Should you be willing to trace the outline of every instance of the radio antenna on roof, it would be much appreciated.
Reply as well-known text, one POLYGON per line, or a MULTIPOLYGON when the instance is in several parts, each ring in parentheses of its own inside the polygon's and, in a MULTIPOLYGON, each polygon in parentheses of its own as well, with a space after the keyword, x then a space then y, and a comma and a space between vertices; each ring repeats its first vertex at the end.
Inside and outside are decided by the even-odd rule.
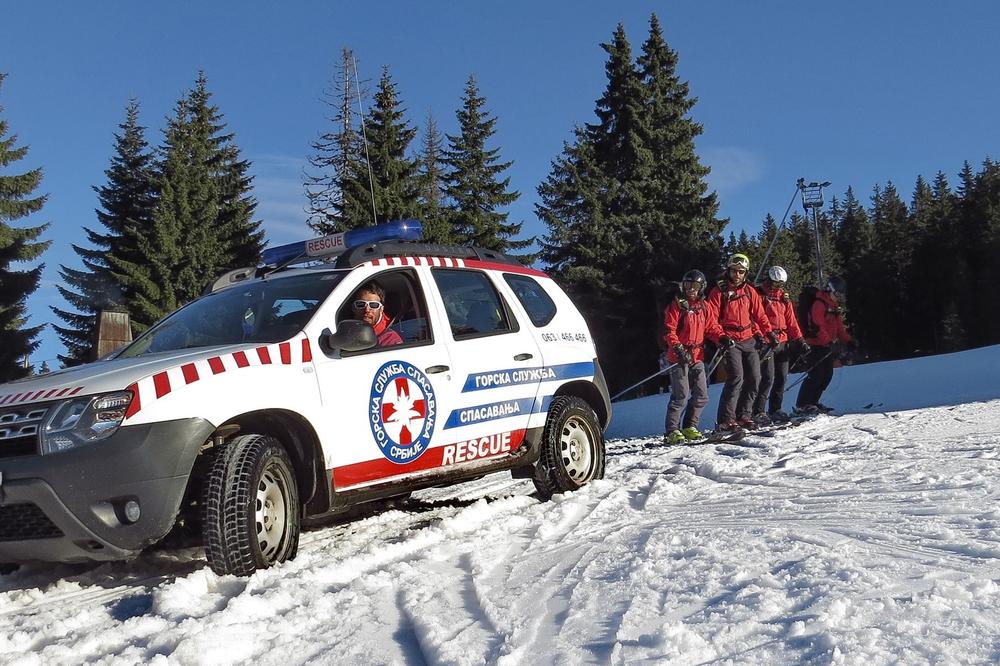
POLYGON ((355 75, 357 96, 358 100, 362 133, 365 150, 366 163, 368 171, 370 187, 373 218, 373 224, 378 224, 375 198, 374 185, 365 124, 365 113, 360 92, 360 81, 355 57, 352 51, 351 56, 355 75))

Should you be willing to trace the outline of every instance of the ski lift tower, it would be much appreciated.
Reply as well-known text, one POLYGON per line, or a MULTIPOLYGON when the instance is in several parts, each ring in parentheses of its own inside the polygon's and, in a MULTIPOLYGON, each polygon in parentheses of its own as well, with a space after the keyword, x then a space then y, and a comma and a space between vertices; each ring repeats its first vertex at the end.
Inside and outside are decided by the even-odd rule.
POLYGON ((820 229, 818 225, 818 209, 822 208, 824 202, 822 189, 831 185, 830 181, 819 182, 815 181, 807 183, 801 177, 797 183, 807 220, 811 208, 814 232, 817 279, 817 287, 824 288, 823 264, 820 240, 820 229))

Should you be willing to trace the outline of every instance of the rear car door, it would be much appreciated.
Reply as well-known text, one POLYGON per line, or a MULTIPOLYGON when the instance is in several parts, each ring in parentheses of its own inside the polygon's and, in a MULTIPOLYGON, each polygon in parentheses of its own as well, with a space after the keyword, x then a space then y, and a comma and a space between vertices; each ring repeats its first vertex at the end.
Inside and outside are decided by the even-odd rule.
POLYGON ((537 401, 541 362, 538 344, 526 330, 498 289, 492 272, 468 268, 436 268, 430 269, 436 289, 435 298, 449 329, 441 333, 447 338, 456 382, 455 404, 443 418, 441 427, 451 445, 444 449, 443 464, 461 465, 486 458, 501 456, 516 450, 523 440, 532 415, 540 410, 537 401))

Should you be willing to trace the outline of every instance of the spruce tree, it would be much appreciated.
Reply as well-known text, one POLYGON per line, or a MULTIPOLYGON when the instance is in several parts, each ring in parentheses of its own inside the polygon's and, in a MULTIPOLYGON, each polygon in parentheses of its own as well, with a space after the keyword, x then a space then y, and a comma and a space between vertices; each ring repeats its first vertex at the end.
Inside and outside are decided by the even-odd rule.
POLYGON ((549 229, 542 245, 542 257, 577 302, 581 303, 603 359, 607 359, 608 379, 612 386, 621 386, 656 363, 659 326, 667 295, 667 284, 692 268, 700 268, 711 276, 717 268, 724 222, 715 218, 717 205, 703 180, 707 172, 695 156, 693 140, 702 130, 688 115, 695 101, 676 74, 676 55, 665 45, 655 15, 650 22, 650 33, 637 66, 623 28, 619 24, 610 43, 600 45, 608 54, 606 65, 607 87, 596 103, 597 121, 578 129, 538 191, 542 199, 536 210, 549 229), (645 298, 635 298, 636 285, 642 285, 645 298))
POLYGON ((218 197, 214 233, 221 245, 222 259, 216 271, 247 266, 255 266, 259 263, 264 244, 264 234, 261 221, 252 219, 258 203, 252 194, 254 178, 249 175, 251 163, 243 158, 232 133, 227 133, 223 117, 217 106, 209 103, 212 95, 207 89, 207 79, 202 71, 187 99, 190 127, 195 147, 203 143, 207 146, 206 165, 218 197))
POLYGON ((367 162, 352 166, 350 175, 343 183, 343 197, 340 224, 344 230, 373 225, 373 202, 377 218, 374 222, 417 218, 420 213, 420 180, 417 160, 409 157, 407 151, 418 130, 408 125, 395 85, 392 81, 387 67, 385 67, 376 92, 374 104, 365 121, 365 128, 368 144, 366 152, 367 162))
POLYGON ((450 201, 450 217, 453 234, 458 242, 505 252, 526 247, 533 241, 512 239, 521 231, 522 223, 507 223, 508 213, 499 210, 518 200, 519 192, 508 190, 510 178, 501 176, 513 162, 499 162, 499 148, 487 148, 487 143, 495 132, 496 118, 489 115, 474 76, 470 75, 466 84, 461 107, 456 114, 459 126, 458 135, 448 135, 448 147, 444 152, 446 193, 450 201))
MULTIPOLYGON (((8 123, 0 115, 0 383, 24 377, 31 371, 25 367, 24 359, 39 346, 37 336, 44 326, 26 327, 26 300, 38 287, 43 266, 39 265, 26 270, 15 270, 13 265, 37 260, 51 242, 36 240, 48 226, 16 227, 10 224, 39 211, 47 200, 47 195, 35 193, 42 180, 42 168, 36 168, 18 173, 8 173, 12 166, 27 156, 28 146, 17 146, 17 135, 8 135, 8 123)), ((6 77, 6 73, 0 73, 0 92, 6 77)))
POLYGON ((164 140, 159 152, 155 181, 158 197, 147 229, 135 229, 129 240, 138 250, 139 259, 115 257, 110 261, 126 283, 127 305, 135 330, 141 331, 174 309, 199 296, 210 281, 226 270, 258 263, 263 237, 259 223, 251 220, 256 203, 250 195, 249 163, 241 159, 231 134, 225 134, 218 108, 210 104, 205 78, 201 73, 193 90, 178 101, 164 131, 164 140))
POLYGON ((844 196, 843 203, 839 202, 832 214, 835 227, 834 244, 843 261, 842 275, 846 281, 849 295, 848 300, 852 333, 867 348, 871 346, 873 321, 878 319, 878 309, 885 294, 875 280, 872 255, 873 229, 865 209, 854 194, 853 189, 849 187, 844 196))
POLYGON ((359 169, 364 160, 363 143, 354 123, 355 116, 354 105, 360 97, 359 83, 353 79, 354 55, 351 49, 343 47, 332 89, 324 93, 323 102, 333 111, 330 118, 331 128, 323 133, 310 145, 315 152, 308 158, 314 172, 306 175, 305 189, 308 201, 308 225, 317 232, 324 235, 346 230, 340 221, 343 202, 343 181, 359 169))
POLYGON ((646 229, 643 235, 649 246, 649 273, 652 277, 675 275, 695 266, 709 265, 718 260, 721 233, 728 221, 717 218, 718 204, 716 193, 709 192, 706 179, 711 169, 701 164, 695 149, 695 139, 704 132, 702 126, 689 116, 698 99, 690 95, 688 82, 681 80, 677 72, 678 54, 666 44, 657 15, 650 16, 648 37, 637 60, 644 92, 642 121, 635 130, 644 133, 643 143, 648 153, 650 174, 643 186, 644 204, 652 214, 645 221, 646 229))
POLYGON ((912 295, 908 288, 907 280, 912 259, 912 236, 909 232, 910 228, 908 211, 893 184, 890 180, 884 188, 876 187, 873 193, 870 215, 873 224, 874 238, 872 249, 872 259, 873 281, 887 297, 883 299, 882 316, 875 322, 872 343, 889 358, 901 358, 913 351, 913 344, 907 325, 907 309, 912 295))
POLYGON ((52 307, 53 312, 67 324, 54 327, 67 349, 67 354, 58 356, 66 367, 92 360, 94 351, 94 331, 98 311, 123 307, 127 302, 125 278, 115 272, 112 257, 134 262, 141 260, 134 242, 138 233, 148 227, 155 199, 152 158, 145 137, 145 129, 138 121, 139 103, 131 99, 126 109, 126 117, 115 136, 114 154, 106 172, 107 184, 94 188, 100 203, 96 213, 103 230, 97 231, 84 227, 90 247, 72 246, 84 265, 84 270, 61 266, 61 275, 66 286, 57 287, 63 297, 76 311, 52 307))
POLYGON ((444 199, 444 190, 445 186, 443 157, 444 145, 444 138, 438 129, 432 113, 428 113, 426 118, 421 148, 418 157, 420 180, 420 194, 419 198, 422 212, 420 217, 423 227, 423 237, 426 242, 448 244, 456 242, 454 238, 444 199))

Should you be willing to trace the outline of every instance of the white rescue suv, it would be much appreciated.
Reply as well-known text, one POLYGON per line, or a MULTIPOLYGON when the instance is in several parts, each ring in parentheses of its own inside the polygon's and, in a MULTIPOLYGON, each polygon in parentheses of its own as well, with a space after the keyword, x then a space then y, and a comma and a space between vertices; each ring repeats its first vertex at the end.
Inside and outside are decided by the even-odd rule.
POLYGON ((245 575, 296 556, 301 522, 333 515, 358 504, 507 470, 515 477, 532 479, 541 497, 575 489, 604 475, 604 432, 612 411, 588 327, 568 297, 546 274, 505 255, 483 249, 419 243, 420 223, 406 220, 266 250, 263 267, 234 270, 213 283, 203 296, 174 312, 108 359, 0 386, 0 562, 128 559, 173 532, 200 535, 210 567, 218 573, 245 575), (367 308, 379 311, 375 327, 356 315, 367 308))

